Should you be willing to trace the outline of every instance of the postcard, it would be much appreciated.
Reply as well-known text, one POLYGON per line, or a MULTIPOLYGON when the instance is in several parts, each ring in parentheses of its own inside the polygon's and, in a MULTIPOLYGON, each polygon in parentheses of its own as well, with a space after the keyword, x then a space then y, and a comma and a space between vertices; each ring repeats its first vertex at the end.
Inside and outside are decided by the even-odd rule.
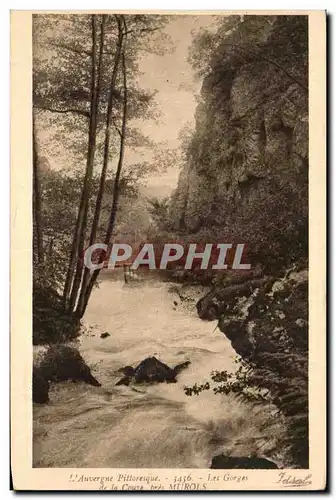
POLYGON ((326 13, 322 11, 11 11, 11 465, 13 489, 20 491, 88 490, 135 491, 325 490, 326 484, 326 13))

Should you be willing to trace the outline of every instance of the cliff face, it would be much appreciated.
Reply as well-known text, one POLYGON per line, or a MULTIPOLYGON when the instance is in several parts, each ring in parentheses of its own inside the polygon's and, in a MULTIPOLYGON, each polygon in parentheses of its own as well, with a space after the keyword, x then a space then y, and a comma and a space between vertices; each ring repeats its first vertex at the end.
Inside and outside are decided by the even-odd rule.
POLYGON ((276 18, 265 18, 255 34, 248 18, 236 28, 241 31, 239 46, 234 45, 229 36, 216 50, 211 59, 209 72, 203 81, 200 102, 196 111, 196 128, 188 148, 187 161, 181 173, 177 189, 173 197, 171 215, 177 230, 185 230, 190 233, 208 232, 254 244, 252 234, 256 225, 260 237, 271 238, 270 226, 279 226, 279 211, 295 220, 296 230, 304 232, 307 204, 308 159, 307 52, 307 19, 303 16, 292 17, 280 16, 276 18), (251 32, 255 36, 251 45, 251 32), (269 217, 265 224, 265 211, 269 217))

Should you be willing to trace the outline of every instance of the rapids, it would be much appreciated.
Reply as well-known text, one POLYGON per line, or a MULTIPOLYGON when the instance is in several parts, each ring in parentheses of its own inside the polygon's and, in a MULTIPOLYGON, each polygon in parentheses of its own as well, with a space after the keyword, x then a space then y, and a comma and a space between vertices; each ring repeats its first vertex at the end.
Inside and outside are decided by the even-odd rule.
POLYGON ((221 453, 246 456, 255 452, 273 460, 277 458, 272 451, 277 447, 277 440, 283 429, 280 422, 269 424, 271 408, 255 407, 239 402, 231 396, 216 395, 210 390, 195 396, 186 396, 182 387, 210 380, 210 373, 217 369, 235 369, 235 353, 226 337, 216 328, 216 322, 204 322, 198 318, 195 308, 191 311, 181 307, 175 308, 174 301, 180 301, 169 289, 171 284, 158 281, 144 281, 134 286, 126 285, 121 281, 105 279, 93 293, 84 319, 87 326, 77 345, 93 374, 101 383, 103 387, 93 387, 80 383, 66 382, 52 385, 49 405, 33 405, 33 467, 180 468, 208 468, 214 455, 221 453), (190 367, 178 375, 178 383, 134 386, 114 386, 122 376, 117 370, 126 365, 134 366, 148 356, 154 356, 172 367, 187 360, 191 361, 190 367), (111 334, 102 340, 100 334, 106 331, 111 334), (266 435, 267 439, 261 450, 260 445, 266 435))

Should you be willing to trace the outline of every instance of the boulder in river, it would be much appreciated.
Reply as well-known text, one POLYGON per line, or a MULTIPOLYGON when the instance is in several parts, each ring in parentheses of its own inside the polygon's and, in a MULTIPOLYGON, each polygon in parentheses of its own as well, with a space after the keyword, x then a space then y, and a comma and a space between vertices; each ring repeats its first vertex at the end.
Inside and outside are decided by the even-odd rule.
POLYGON ((98 380, 92 375, 90 368, 86 364, 84 360, 76 348, 64 345, 53 345, 46 351, 34 365, 33 372, 33 401, 39 403, 44 403, 48 402, 49 382, 57 382, 69 380, 75 381, 81 381, 93 386, 101 386, 98 380))
POLYGON ((278 466, 273 462, 267 459, 260 457, 256 456, 246 457, 232 457, 221 454, 213 458, 210 468, 213 469, 278 469, 278 466))
POLYGON ((182 370, 189 366, 190 362, 188 361, 178 365, 172 369, 155 357, 149 357, 144 360, 135 368, 127 366, 121 370, 124 373, 125 377, 118 381, 116 385, 129 385, 131 381, 132 381, 138 384, 143 382, 152 383, 160 383, 162 382, 175 383, 177 374, 182 370))
POLYGON ((120 385, 124 385, 128 386, 129 385, 131 381, 131 377, 127 376, 125 376, 116 383, 116 386, 120 385))
POLYGON ((187 362, 184 362, 175 366, 173 370, 175 372, 175 376, 179 374, 179 373, 185 369, 190 365, 190 361, 185 361, 187 362))

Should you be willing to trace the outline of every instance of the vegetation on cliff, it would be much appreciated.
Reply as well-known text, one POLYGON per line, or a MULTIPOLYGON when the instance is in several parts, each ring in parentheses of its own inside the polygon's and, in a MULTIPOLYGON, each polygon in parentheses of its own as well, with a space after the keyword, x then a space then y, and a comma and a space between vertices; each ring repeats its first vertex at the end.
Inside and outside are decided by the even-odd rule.
POLYGON ((195 129, 183 142, 185 163, 170 208, 171 219, 174 228, 197 239, 246 243, 249 247, 249 256, 252 264, 260 263, 268 270, 283 269, 289 264, 307 255, 308 163, 308 88, 307 79, 308 57, 308 25, 306 16, 231 16, 218 27, 217 32, 204 32, 196 37, 189 57, 196 71, 203 76, 203 83, 195 118, 195 129))

